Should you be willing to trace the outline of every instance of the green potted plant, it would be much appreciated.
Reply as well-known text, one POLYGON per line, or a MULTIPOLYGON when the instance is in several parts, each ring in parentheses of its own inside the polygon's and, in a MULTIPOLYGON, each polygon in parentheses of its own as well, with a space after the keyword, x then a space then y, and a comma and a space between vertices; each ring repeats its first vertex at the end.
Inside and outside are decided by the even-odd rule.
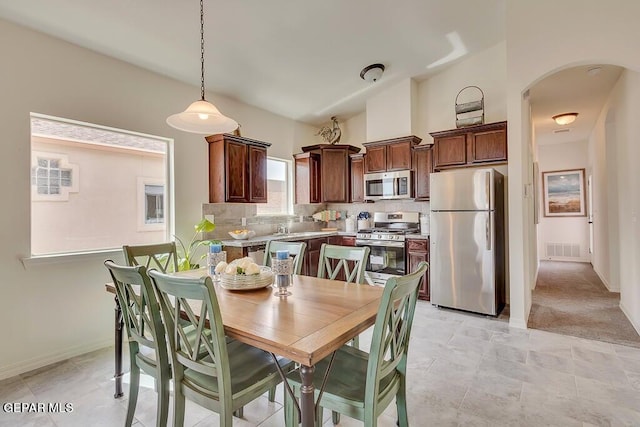
MULTIPOLYGON (((201 237, 201 233, 208 233, 215 230, 215 224, 205 218, 204 218, 194 226, 195 233, 187 245, 185 244, 182 239, 174 235, 178 244, 177 243, 178 261, 178 268, 180 271, 200 268, 199 267, 199 263, 195 262, 193 258, 195 256, 198 249, 203 246, 208 246, 212 244, 220 244, 220 240, 210 240, 198 239, 201 237)), ((200 260, 206 257, 206 252, 200 256, 200 260)))

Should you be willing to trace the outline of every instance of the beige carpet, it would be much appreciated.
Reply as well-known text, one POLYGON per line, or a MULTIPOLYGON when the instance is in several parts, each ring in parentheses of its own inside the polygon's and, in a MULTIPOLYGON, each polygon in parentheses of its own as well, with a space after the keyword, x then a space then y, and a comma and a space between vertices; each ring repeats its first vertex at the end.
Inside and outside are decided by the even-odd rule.
POLYGON ((542 261, 540 267, 536 288, 533 293, 533 304, 527 327, 568 335, 636 347, 640 348, 640 337, 619 307, 620 294, 608 291, 594 271, 591 265, 587 263, 542 261))

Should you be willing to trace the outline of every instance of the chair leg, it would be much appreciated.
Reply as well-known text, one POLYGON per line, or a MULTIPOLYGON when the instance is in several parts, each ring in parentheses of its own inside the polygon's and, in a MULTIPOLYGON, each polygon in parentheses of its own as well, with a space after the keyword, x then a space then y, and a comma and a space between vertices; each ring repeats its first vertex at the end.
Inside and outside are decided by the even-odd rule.
POLYGON ((175 382, 174 387, 174 427, 184 427, 185 403, 185 398, 180 386, 179 382, 175 382))
POLYGON ((284 413, 285 417, 285 427, 291 427, 298 426, 299 422, 294 403, 292 397, 285 391, 284 413))
POLYGON ((274 402, 275 401, 276 387, 271 387, 273 388, 269 389, 268 395, 268 399, 270 402, 274 402))
POLYGON ((332 421, 333 425, 336 425, 340 423, 340 413, 335 411, 332 411, 332 421))
POLYGON ((408 416, 406 402, 406 392, 404 384, 401 384, 400 388, 396 395, 396 402, 398 419, 397 420, 397 425, 401 427, 408 427, 408 416))
POLYGON ((317 406, 316 417, 316 425, 318 426, 322 426, 323 422, 323 407, 319 405, 317 406))
POLYGON ((157 427, 163 427, 167 425, 168 412, 169 400, 169 382, 166 378, 162 380, 156 380, 157 384, 157 391, 158 395, 157 402, 157 427))
POLYGON ((135 360, 135 353, 130 355, 132 363, 130 367, 130 377, 129 392, 127 412, 125 424, 126 427, 130 427, 132 424, 137 403, 138 394, 139 388, 140 372, 140 368, 136 365, 135 360))

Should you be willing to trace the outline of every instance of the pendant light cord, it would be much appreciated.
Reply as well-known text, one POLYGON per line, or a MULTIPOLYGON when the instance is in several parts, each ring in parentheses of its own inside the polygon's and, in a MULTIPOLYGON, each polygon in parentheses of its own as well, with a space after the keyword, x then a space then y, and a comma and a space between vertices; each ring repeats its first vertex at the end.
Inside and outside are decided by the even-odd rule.
POLYGON ((203 4, 203 0, 200 0, 200 25, 201 47, 201 100, 205 101, 205 82, 204 77, 205 73, 204 66, 204 17, 203 4))

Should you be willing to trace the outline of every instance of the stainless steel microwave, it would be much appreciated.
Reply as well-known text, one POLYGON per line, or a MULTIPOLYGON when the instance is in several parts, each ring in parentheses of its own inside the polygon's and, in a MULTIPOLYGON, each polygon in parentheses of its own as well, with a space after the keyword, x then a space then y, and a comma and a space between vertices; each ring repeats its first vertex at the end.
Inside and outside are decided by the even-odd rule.
POLYGON ((412 198, 411 187, 411 171, 407 170, 393 172, 365 174, 365 187, 364 191, 366 200, 405 199, 412 198))

